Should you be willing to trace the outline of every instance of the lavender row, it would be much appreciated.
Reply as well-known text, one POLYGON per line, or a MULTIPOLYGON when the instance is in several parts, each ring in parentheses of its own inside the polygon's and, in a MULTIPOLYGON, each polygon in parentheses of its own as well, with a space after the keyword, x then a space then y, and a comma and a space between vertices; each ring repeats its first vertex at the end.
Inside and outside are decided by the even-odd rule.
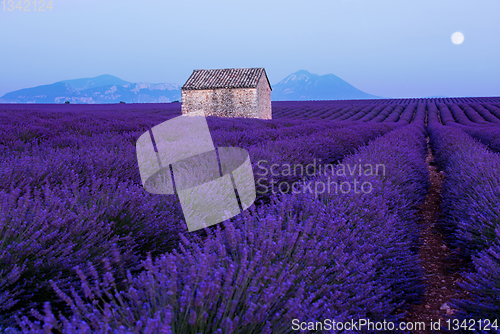
MULTIPOLYGON (((215 129, 212 135, 216 146, 236 146, 246 148, 249 152, 254 172, 256 173, 257 196, 257 202, 268 202, 270 197, 277 192, 286 193, 290 191, 291 185, 299 180, 308 176, 305 170, 307 166, 318 163, 327 164, 336 164, 345 156, 374 139, 396 128, 396 124, 361 124, 354 122, 337 122, 313 120, 305 124, 300 121, 286 121, 295 126, 277 128, 273 130, 268 138, 260 131, 250 129, 237 131, 217 131, 229 129, 215 125, 218 121, 233 125, 232 121, 213 119, 208 124, 215 129), (287 175, 286 170, 290 171, 287 175)), ((270 125, 268 121, 260 127, 267 127, 270 125)))
MULTIPOLYGON (((77 269, 82 284, 79 292, 69 295, 54 288, 70 309, 68 317, 56 316, 48 304, 40 317, 41 325, 24 319, 22 323, 25 332, 42 333, 42 325, 48 330, 58 327, 62 332, 101 333, 120 329, 124 332, 165 333, 292 333, 292 319, 311 321, 327 318, 342 321, 361 318, 398 320, 397 310, 419 300, 422 292, 421 273, 415 251, 415 209, 423 201, 428 185, 427 170, 424 163, 425 140, 421 129, 413 126, 399 129, 379 138, 343 162, 356 165, 360 162, 386 164, 386 175, 371 175, 367 173, 343 176, 336 174, 332 178, 337 181, 369 181, 373 183, 373 192, 362 195, 358 193, 314 194, 306 192, 276 196, 273 204, 252 209, 211 231, 207 238, 201 239, 191 235, 185 237, 181 250, 143 261, 143 272, 137 275, 128 274, 125 281, 115 280, 111 265, 107 275, 94 275, 91 264, 77 269)), ((325 175, 318 175, 317 181, 325 181, 325 175)))
POLYGON ((273 118, 313 119, 316 118, 336 120, 347 120, 352 121, 362 119, 366 121, 378 116, 384 108, 393 108, 393 112, 384 119, 384 115, 379 117, 380 121, 390 122, 397 121, 398 114, 402 117, 400 109, 404 110, 410 107, 418 105, 439 105, 439 109, 443 106, 453 109, 453 112, 449 109, 450 115, 453 113, 463 122, 469 124, 483 124, 484 121, 498 123, 494 120, 500 118, 500 109, 494 102, 498 101, 498 98, 431 98, 427 99, 404 99, 382 100, 357 100, 335 101, 307 101, 273 102, 273 118), (372 111, 376 108, 375 112, 372 111))
MULTIPOLYGON (((65 115, 59 119, 51 113, 42 116, 22 117, 22 123, 14 119, 10 126, 3 126, 0 130, 3 143, 0 182, 1 189, 20 188, 38 188, 46 182, 53 184, 61 184, 65 182, 65 170, 70 168, 73 174, 78 174, 85 181, 85 176, 92 175, 130 180, 136 183, 140 182, 135 161, 135 141, 142 133, 155 124, 151 120, 131 119, 110 118, 101 115, 99 119, 92 115, 65 115)), ((265 159, 270 161, 287 154, 290 162, 297 160, 301 163, 312 161, 311 157, 316 155, 320 158, 328 156, 332 161, 336 161, 359 146, 374 138, 391 130, 395 126, 389 125, 363 126, 359 131, 356 123, 341 123, 313 121, 305 124, 300 121, 270 121, 233 119, 229 120, 208 118, 215 146, 234 146, 243 147, 255 152, 253 162, 265 159), (301 149, 287 151, 286 147, 301 149)), ((158 122, 164 121, 164 118, 152 118, 158 122)))
MULTIPOLYGON (((455 316, 462 321, 471 321, 468 319, 475 319, 483 321, 487 319, 491 321, 491 324, 498 325, 500 310, 500 229, 497 228, 490 246, 474 257, 472 263, 474 270, 464 275, 464 283, 459 285, 469 293, 469 299, 454 300, 452 307, 461 311, 455 316)), ((499 332, 494 327, 490 327, 487 323, 488 329, 481 332, 484 333, 490 333, 494 331, 499 332)))
POLYGON ((500 119, 500 106, 499 108, 498 103, 496 106, 491 103, 488 103, 483 105, 485 109, 486 109, 492 114, 496 117, 500 119))
MULTIPOLYGON (((178 115, 140 114, 128 113, 117 115, 112 112, 101 113, 85 112, 77 113, 44 111, 36 111, 0 112, 0 152, 5 153, 13 148, 17 151, 22 150, 24 145, 42 142, 58 147, 71 146, 81 136, 93 136, 119 134, 123 137, 129 135, 129 141, 133 142, 134 136, 143 132, 155 125, 163 122, 178 115)), ((225 119, 208 117, 208 122, 216 143, 220 146, 247 146, 270 140, 298 137, 322 130, 343 127, 356 127, 355 122, 335 122, 318 120, 314 119, 307 122, 299 120, 273 120, 267 121, 255 119, 225 119)))
POLYGON ((287 139, 272 141, 263 144, 250 147, 248 149, 256 179, 258 200, 267 201, 272 194, 279 193, 287 193, 292 189, 292 185, 302 179, 311 177, 306 169, 317 164, 337 164, 346 156, 375 139, 395 129, 396 125, 386 124, 360 124, 355 127, 326 130, 296 139, 287 139))
POLYGON ((428 109, 433 112, 437 112, 437 116, 440 123, 444 125, 460 125, 470 127, 497 126, 500 122, 500 109, 496 116, 494 108, 491 104, 482 104, 476 103, 466 104, 462 103, 458 104, 450 104, 429 102, 427 105, 428 109))
MULTIPOLYGON (((15 187, 22 189, 37 189, 46 182, 53 184, 63 184, 67 176, 64 171, 71 168, 71 173, 80 175, 80 182, 85 183, 85 178, 90 175, 131 180, 139 185, 140 181, 136 166, 134 145, 137 138, 153 124, 151 120, 115 118, 114 124, 102 114, 99 119, 94 115, 80 115, 71 119, 75 114, 65 115, 58 120, 54 114, 49 113, 44 115, 34 115, 30 118, 24 116, 22 124, 14 119, 10 127, 4 126, 1 130, 4 140, 3 160, 0 164, 0 188, 7 189, 15 187), (137 131, 128 131, 136 128, 141 130, 137 131)), ((377 137, 393 129, 394 125, 387 124, 359 126, 353 122, 336 122, 314 121, 308 122, 279 120, 273 121, 208 118, 209 126, 212 131, 212 137, 216 146, 234 146, 246 148, 251 152, 251 157, 256 169, 258 161, 263 161, 265 166, 274 164, 277 159, 284 159, 291 163, 307 164, 316 159, 324 159, 324 162, 335 162, 358 147, 377 137)), ((152 118, 161 123, 164 118, 152 118)))
POLYGON ((417 107, 417 103, 411 103, 406 106, 405 106, 404 110, 401 115, 397 122, 398 123, 402 123, 407 124, 411 123, 412 120, 414 116, 415 111, 417 107))
POLYGON ((436 104, 432 104, 430 105, 433 109, 437 107, 439 111, 439 117, 443 125, 449 125, 456 124, 456 121, 451 111, 446 104, 440 103, 436 104))
POLYGON ((500 109, 493 109, 489 110, 488 108, 488 104, 483 105, 479 104, 471 104, 470 106, 482 117, 488 122, 493 123, 500 123, 500 109))
POLYGON ((0 233, 2 240, 0 251, 0 261, 2 269, 0 276, 0 295, 5 295, 0 300, 1 313, 6 316, 13 312, 36 307, 39 302, 56 297, 52 292, 49 282, 53 280, 58 282, 62 288, 69 289, 72 283, 68 276, 74 266, 90 261, 97 263, 115 251, 121 251, 123 264, 133 268, 146 251, 158 252, 173 249, 177 233, 185 230, 182 213, 176 199, 169 196, 158 197, 147 193, 137 185, 115 179, 92 178, 84 181, 73 174, 63 185, 46 185, 32 192, 28 191, 21 193, 19 188, 0 192, 1 213, 0 222, 0 233))
POLYGON ((500 112, 496 115, 492 106, 488 104, 437 104, 439 109, 442 122, 445 125, 451 125, 455 123, 467 126, 499 125, 500 119, 497 115, 500 116, 500 112))
POLYGON ((391 108, 390 106, 380 105, 378 105, 368 113, 363 116, 363 117, 358 120, 363 121, 369 121, 376 117, 385 109, 389 107, 390 108, 391 108))
MULTIPOLYGON (((392 113, 384 119, 381 115, 379 119, 388 122, 396 121, 398 114, 402 116, 399 109, 406 109, 410 106, 420 104, 426 105, 435 104, 449 106, 458 117, 466 123, 481 124, 483 120, 496 123, 495 119, 500 119, 499 98, 440 98, 418 99, 363 100, 325 101, 306 101, 272 102, 273 114, 273 119, 324 119, 341 121, 346 120, 353 121, 364 117, 377 107, 379 112, 385 108, 393 108, 392 113)), ((58 114, 71 113, 77 114, 90 112, 96 114, 103 113, 119 115, 125 114, 136 115, 145 115, 159 117, 174 117, 181 114, 181 103, 169 103, 167 104, 126 104, 116 105, 110 104, 105 106, 99 105, 25 105, 21 108, 17 105, 0 105, 0 110, 11 115, 24 112, 37 113, 51 110, 58 114)), ((373 116, 378 116, 378 112, 373 116)))
MULTIPOLYGON (((214 142, 215 146, 231 146, 247 148, 268 142, 278 140, 292 140, 311 135, 318 135, 324 132, 335 131, 340 128, 345 129, 356 129, 360 123, 346 121, 342 122, 338 121, 312 119, 307 122, 300 120, 277 120, 269 121, 253 120, 243 127, 245 119, 230 119, 212 118, 208 117, 208 122, 214 142), (236 124, 238 128, 234 128, 236 124)), ((391 125, 385 125, 388 129, 391 125)))
MULTIPOLYGON (((484 107, 478 104, 472 105, 472 106, 477 112, 476 116, 471 117, 476 120, 475 123, 463 121, 456 121, 447 105, 441 104, 429 104, 429 121, 437 124, 441 123, 445 125, 459 128, 488 147, 490 149, 495 152, 500 152, 500 127, 497 126, 500 124, 500 119, 497 118, 484 107), (477 117, 481 115, 481 120, 477 117), (465 123, 469 124, 468 126, 463 124, 465 123)), ((463 106, 466 110, 472 107, 463 106)))
POLYGON ((367 111, 374 108, 374 106, 372 105, 367 105, 369 106, 361 107, 362 106, 349 107, 349 108, 348 112, 344 113, 335 119, 338 120, 346 120, 348 119, 352 121, 352 120, 356 120, 356 115, 364 114, 367 111))
POLYGON ((488 151, 486 147, 472 138, 459 128, 433 124, 428 127, 432 147, 435 153, 438 164, 447 177, 444 184, 442 209, 443 219, 441 223, 446 231, 449 243, 455 248, 460 248, 466 258, 481 250, 490 242, 496 227, 494 223, 499 214, 495 208, 498 203, 499 178, 494 172, 499 170, 500 158, 498 154, 488 151))
POLYGON ((461 285, 471 294, 472 299, 455 301, 455 305, 462 311, 458 316, 463 319, 474 317, 476 319, 496 319, 500 310, 499 288, 500 274, 499 268, 500 259, 499 255, 500 241, 499 235, 500 221, 500 178, 498 172, 500 168, 500 155, 488 151, 486 147, 469 136, 459 128, 433 124, 429 128, 432 146, 435 152, 438 163, 445 172, 446 177, 443 189, 443 197, 442 208, 443 216, 440 224, 446 233, 446 239, 450 246, 460 251, 461 255, 468 259, 472 259, 474 270, 465 276, 467 282, 461 285))
POLYGON ((475 139, 479 141, 487 147, 494 152, 500 153, 500 127, 496 126, 478 127, 473 127, 457 126, 468 134, 475 139))
MULTIPOLYGON (((5 142, 5 149, 0 166, 0 198, 2 213, 0 219, 0 236, 3 241, 0 255, 3 271, 0 277, 0 307, 7 316, 12 312, 36 307, 42 299, 55 297, 49 284, 51 279, 57 282, 65 292, 73 284, 67 276, 74 266, 87 261, 99 262, 114 251, 122 253, 123 263, 131 267, 148 252, 156 254, 170 250, 177 245, 179 232, 186 231, 180 207, 174 196, 158 196, 147 193, 141 186, 136 162, 135 141, 154 121, 161 122, 165 117, 140 117, 94 114, 67 115, 42 112, 11 119, 14 125, 1 127, 5 138, 10 135, 13 140, 5 142), (18 129, 25 133, 45 134, 20 139, 18 129)), ((356 148, 395 128, 388 125, 365 126, 356 130, 328 122, 321 124, 302 124, 292 121, 265 122, 257 120, 225 120, 209 119, 209 125, 220 144, 231 144, 226 136, 217 136, 221 133, 234 133, 238 137, 251 132, 255 137, 260 135, 269 141, 258 145, 246 140, 253 163, 267 159, 267 164, 286 161, 305 164, 322 157, 338 160, 356 148)))

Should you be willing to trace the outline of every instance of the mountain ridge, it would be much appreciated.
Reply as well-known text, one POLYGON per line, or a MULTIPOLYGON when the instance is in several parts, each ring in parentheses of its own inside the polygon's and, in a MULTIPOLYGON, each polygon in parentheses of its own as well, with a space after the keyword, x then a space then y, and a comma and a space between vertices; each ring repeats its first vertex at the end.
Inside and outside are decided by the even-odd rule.
POLYGON ((91 78, 87 78, 75 79, 59 81, 60 82, 68 84, 76 90, 78 91, 87 89, 93 87, 91 86, 98 87, 110 85, 123 85, 130 84, 130 82, 121 79, 115 76, 107 74, 103 74, 105 75, 100 75, 96 77, 91 78))
MULTIPOLYGON (((166 103, 181 100, 181 86, 174 83, 151 83, 143 82, 133 83, 109 74, 105 74, 91 78, 84 78, 59 81, 55 83, 17 90, 6 94, 0 97, 0 103, 63 103, 67 101, 74 103, 85 103, 90 104, 127 102, 128 103, 166 103)), ((363 92, 347 82, 333 74, 319 75, 311 73, 305 70, 300 70, 289 75, 272 87, 271 101, 335 100, 364 99, 380 99, 382 98, 363 92)))
POLYGON ((89 104, 106 103, 118 103, 122 101, 129 103, 164 103, 180 100, 181 94, 179 85, 170 83, 160 83, 156 84, 140 82, 138 83, 132 83, 111 75, 107 74, 91 78, 84 78, 60 81, 50 84, 17 90, 3 95, 0 99, 8 103, 63 103, 67 101, 74 103, 85 103, 89 104))

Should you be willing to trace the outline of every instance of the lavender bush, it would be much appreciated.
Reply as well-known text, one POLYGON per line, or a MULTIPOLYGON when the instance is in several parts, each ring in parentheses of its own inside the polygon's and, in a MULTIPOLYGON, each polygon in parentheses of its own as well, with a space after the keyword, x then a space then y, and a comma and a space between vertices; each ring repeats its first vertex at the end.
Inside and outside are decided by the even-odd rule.
POLYGON ((500 153, 500 129, 498 126, 472 127, 459 126, 460 128, 472 137, 485 145, 491 150, 495 152, 500 153))
MULTIPOLYGON (((185 230, 179 205, 174 196, 158 196, 149 194, 142 189, 135 159, 135 140, 148 128, 175 115, 143 117, 129 113, 118 118, 110 113, 82 114, 39 111, 23 112, 7 112, 11 123, 2 122, 3 153, 0 165, 0 197, 3 201, 0 230, 2 269, 0 287, 2 312, 11 320, 10 314, 38 307, 41 301, 55 299, 48 280, 57 282, 61 290, 69 293, 73 278, 70 273, 75 265, 89 261, 99 264, 114 252, 122 253, 121 260, 128 269, 135 270, 139 258, 146 256, 146 252, 157 254, 171 250, 178 245, 178 233, 185 230)), ((266 151, 271 157, 304 162, 306 156, 312 160, 311 148, 324 155, 339 159, 356 147, 392 129, 388 124, 358 133, 348 130, 356 124, 305 124, 286 120, 278 121, 209 119, 217 145, 229 146, 239 144, 252 149, 252 160, 266 151), (257 126, 262 130, 261 146, 252 141, 254 137, 241 135, 252 131, 254 136, 260 134, 251 130, 257 126), (286 150, 278 145, 262 144, 267 142, 297 143, 286 150), (303 146, 303 151, 293 151, 299 144, 303 146), (301 144, 308 142, 317 144, 309 147, 301 144), (352 136, 346 143, 342 145, 345 136, 352 136), (328 138, 317 135, 321 130, 328 138), (249 140, 232 141, 236 137, 249 140), (232 137, 220 133, 235 133, 232 137)))
POLYGON ((477 103, 474 103, 470 105, 470 106, 487 121, 491 123, 500 123, 500 119, 498 118, 488 110, 482 105, 477 103))
MULTIPOLYGON (((500 312, 500 229, 496 229, 496 236, 493 240, 492 245, 478 254, 479 255, 473 257, 473 263, 474 271, 465 275, 465 282, 459 285, 467 291, 470 293, 470 299, 454 300, 453 305, 459 312, 456 317, 461 320, 470 319, 488 319, 492 322, 497 319, 500 312)), ((488 331, 482 331, 483 333, 492 332, 498 332, 495 328, 491 327, 488 331)))
MULTIPOLYGON (((424 159, 424 137, 420 128, 413 126, 394 131, 378 139, 345 161, 353 162, 362 160, 388 163, 390 173, 374 180, 376 191, 366 197, 345 193, 338 197, 320 196, 306 193, 276 196, 273 204, 253 209, 220 226, 203 239, 193 235, 185 236, 180 252, 167 253, 155 259, 149 258, 143 263, 144 271, 136 276, 129 274, 123 282, 125 289, 118 289, 111 272, 103 276, 95 275, 91 265, 78 271, 84 293, 64 294, 53 286, 72 311, 69 317, 55 315, 47 304, 44 315, 37 315, 46 328, 58 328, 63 332, 76 331, 102 333, 110 329, 133 332, 232 333, 291 333, 291 319, 298 317, 308 321, 327 317, 340 321, 361 317, 398 320, 396 309, 418 300, 422 290, 418 258, 414 251, 416 231, 414 209, 425 197, 427 177, 424 159), (400 169, 404 166, 410 167, 405 172, 400 169), (372 242, 368 244, 364 242, 368 237, 372 242)), ((23 330, 35 333, 42 331, 42 325, 25 319, 21 323, 23 330)))
POLYGON ((490 103, 486 103, 481 105, 486 109, 493 115, 499 119, 500 119, 500 108, 490 103))
MULTIPOLYGON (((329 318, 341 321, 359 318, 399 321, 400 311, 419 301, 423 290, 417 253, 420 246, 416 212, 427 191, 425 123, 440 165, 446 172, 442 226, 448 226, 449 246, 460 247, 472 258, 478 272, 469 274, 467 289, 476 296, 476 304, 457 301, 464 314, 490 314, 499 303, 489 292, 496 282, 497 236, 492 224, 498 220, 497 186, 490 174, 499 158, 460 129, 484 142, 493 142, 497 132, 494 126, 498 105, 494 98, 393 99, 389 100, 273 102, 273 120, 207 118, 215 145, 247 148, 256 173, 258 160, 266 160, 265 166, 289 164, 308 164, 314 161, 353 164, 363 162, 386 165, 387 174, 375 177, 365 175, 333 176, 331 182, 371 181, 374 190, 368 194, 350 193, 273 193, 241 215, 198 233, 187 233, 176 196, 149 195, 141 186, 135 155, 135 141, 145 130, 180 114, 180 104, 101 106, 62 105, 56 106, 2 106, 0 113, 0 320, 0 331, 11 325, 24 332, 170 332, 235 332, 289 333, 293 317, 311 321, 329 318), (486 263, 491 269, 479 271, 486 263)), ((328 181, 323 174, 303 179, 302 184, 328 181)), ((279 174, 279 182, 296 182, 300 179, 279 174)))
POLYGON ((464 257, 469 257, 484 249, 494 238, 500 215, 498 198, 500 198, 500 180, 495 171, 500 170, 500 156, 487 150, 482 144, 473 139, 460 129, 456 127, 447 127, 436 124, 429 126, 429 132, 431 143, 439 165, 445 173, 446 177, 443 189, 442 216, 441 224, 445 231, 449 244, 455 247, 459 247, 464 257))
POLYGON ((469 126, 473 126, 477 124, 475 123, 469 119, 462 109, 456 104, 452 104, 448 103, 447 105, 457 122, 461 124, 469 126))
POLYGON ((489 122, 484 119, 475 109, 470 106, 466 104, 460 103, 462 104, 458 104, 458 105, 464 112, 467 117, 473 122, 479 124, 488 124, 489 122))
POLYGON ((441 121, 443 125, 451 125, 452 123, 456 123, 455 119, 454 119, 453 115, 446 104, 442 103, 438 103, 437 106, 439 110, 439 113, 441 121))
POLYGON ((403 112, 397 122, 397 123, 401 123, 408 124, 412 121, 413 117, 414 114, 417 107, 417 104, 415 103, 409 103, 405 108, 403 112))

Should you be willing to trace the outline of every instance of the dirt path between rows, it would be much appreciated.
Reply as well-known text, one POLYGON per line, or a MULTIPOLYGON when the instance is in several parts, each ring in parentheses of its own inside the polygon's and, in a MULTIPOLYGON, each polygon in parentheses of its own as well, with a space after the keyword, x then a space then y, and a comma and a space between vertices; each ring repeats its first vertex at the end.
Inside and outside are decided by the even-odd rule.
POLYGON ((404 319, 405 322, 424 322, 426 330, 412 331, 412 333, 430 333, 445 332, 446 322, 455 311, 449 307, 452 298, 465 298, 465 293, 457 284, 462 279, 458 269, 462 269, 462 261, 455 257, 445 244, 441 235, 437 229, 437 222, 440 210, 442 184, 446 176, 435 167, 433 154, 429 146, 429 139, 427 139, 428 145, 428 154, 426 161, 430 176, 430 188, 425 202, 421 207, 421 218, 420 222, 422 227, 421 235, 423 244, 420 250, 419 255, 424 273, 426 288, 424 298, 422 303, 413 307, 404 319), (431 321, 435 323, 440 320, 442 331, 431 330, 430 325, 431 321))

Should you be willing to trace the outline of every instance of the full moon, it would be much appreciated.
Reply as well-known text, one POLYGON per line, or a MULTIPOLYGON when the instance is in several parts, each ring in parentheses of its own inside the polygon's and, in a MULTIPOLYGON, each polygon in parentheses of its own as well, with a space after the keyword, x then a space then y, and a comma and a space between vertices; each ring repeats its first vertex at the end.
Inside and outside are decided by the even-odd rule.
POLYGON ((457 45, 458 45, 462 44, 464 40, 464 36, 463 34, 459 32, 455 32, 452 36, 451 38, 453 43, 457 45))

